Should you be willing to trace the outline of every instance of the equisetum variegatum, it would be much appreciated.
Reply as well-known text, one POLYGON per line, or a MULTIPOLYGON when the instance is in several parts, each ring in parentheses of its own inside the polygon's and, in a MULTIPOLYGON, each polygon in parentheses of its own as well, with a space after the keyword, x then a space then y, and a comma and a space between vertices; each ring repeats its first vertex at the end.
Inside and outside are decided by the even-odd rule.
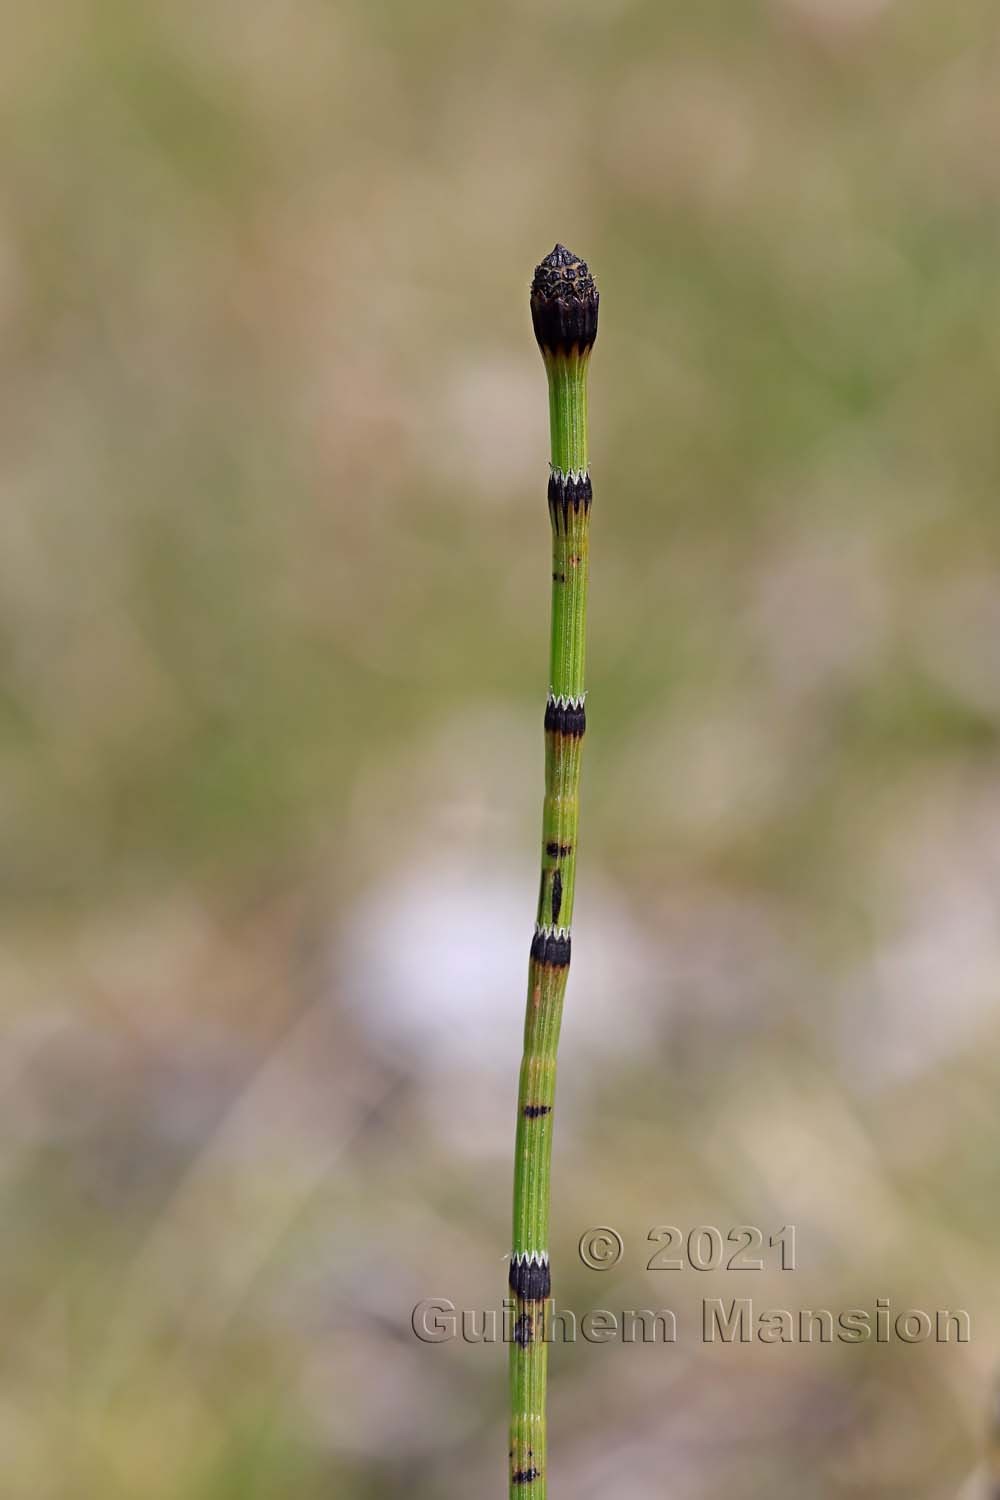
POLYGON ((513 1238, 509 1280, 515 1306, 510 1358, 511 1419, 509 1453, 510 1494, 518 1500, 545 1500, 547 1476, 546 1427, 547 1342, 542 1335, 550 1291, 549 1230, 551 1152, 557 1047, 569 966, 575 881, 581 751, 585 727, 585 646, 591 489, 587 434, 587 378, 590 355, 597 333, 599 295, 587 264, 558 244, 536 269, 529 297, 534 328, 548 377, 551 447, 548 505, 552 532, 552 593, 549 691, 545 708, 545 786, 540 887, 536 923, 530 954, 523 1057, 520 1074, 514 1176, 513 1238))

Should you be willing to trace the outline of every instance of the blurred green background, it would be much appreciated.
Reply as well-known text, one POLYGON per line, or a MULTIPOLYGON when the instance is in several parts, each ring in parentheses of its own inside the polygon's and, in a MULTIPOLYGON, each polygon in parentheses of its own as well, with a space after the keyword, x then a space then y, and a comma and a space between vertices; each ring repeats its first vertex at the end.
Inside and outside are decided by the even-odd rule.
POLYGON ((537 868, 549 579, 544 378, 526 307, 531 268, 558 238, 591 261, 603 294, 591 389, 595 501, 582 853, 555 1148, 555 1296, 573 1309, 673 1306, 683 1330, 676 1347, 558 1347, 551 1356, 551 1493, 584 1497, 975 1496, 1000 1320, 995 1244, 1000 1221, 1000 38, 993 4, 870 0, 455 4, 64 1, 12 14, 0 63, 0 229, 3 1016, 0 1452, 9 1500, 349 1500, 503 1494, 506 1378, 501 1345, 420 1345, 409 1328, 413 1303, 433 1295, 494 1308, 504 1293, 516 1072, 537 868), (765 1306, 968 1308, 974 1337, 963 1346, 705 1347, 697 1337, 697 1301, 739 1295, 765 1306), (646 1272, 651 1226, 798 1226, 797 1272, 646 1272), (613 1273, 586 1271, 575 1253, 583 1229, 617 1227, 626 1253, 613 1273))

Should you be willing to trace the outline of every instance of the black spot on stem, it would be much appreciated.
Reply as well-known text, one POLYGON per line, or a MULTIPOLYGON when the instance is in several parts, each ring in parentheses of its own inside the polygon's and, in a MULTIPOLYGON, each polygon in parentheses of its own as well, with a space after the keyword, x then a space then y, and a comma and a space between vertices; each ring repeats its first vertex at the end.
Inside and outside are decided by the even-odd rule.
POLYGON ((513 1333, 514 1341, 520 1348, 525 1348, 533 1342, 534 1334, 533 1320, 529 1314, 523 1313, 515 1322, 513 1333))

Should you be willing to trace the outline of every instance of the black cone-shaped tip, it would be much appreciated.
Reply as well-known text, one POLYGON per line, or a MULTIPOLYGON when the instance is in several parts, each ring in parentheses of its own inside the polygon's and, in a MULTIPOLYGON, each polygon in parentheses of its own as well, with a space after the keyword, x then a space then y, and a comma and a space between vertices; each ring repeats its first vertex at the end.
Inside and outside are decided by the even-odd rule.
POLYGON ((593 345, 597 334, 599 294, 588 264, 558 242, 536 268, 531 287, 530 303, 535 334, 543 353, 585 353, 593 345))

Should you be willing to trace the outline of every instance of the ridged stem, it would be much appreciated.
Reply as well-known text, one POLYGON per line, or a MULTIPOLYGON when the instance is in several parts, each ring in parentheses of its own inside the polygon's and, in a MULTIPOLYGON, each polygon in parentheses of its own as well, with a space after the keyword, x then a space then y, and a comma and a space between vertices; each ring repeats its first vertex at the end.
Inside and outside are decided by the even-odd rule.
POLYGON ((582 270, 589 284, 586 300, 563 297, 560 282, 555 299, 532 309, 548 375, 552 463, 547 494, 552 532, 552 602, 549 693, 545 711, 545 779, 540 884, 535 933, 531 947, 515 1152, 513 1231, 510 1283, 514 1316, 510 1360, 511 1425, 509 1455, 510 1500, 545 1500, 547 1477, 546 1409, 548 1300, 551 1288, 548 1246, 552 1134, 557 1050, 570 957, 570 929, 574 902, 581 752, 585 727, 584 682, 591 493, 587 440, 587 377, 590 347, 596 334, 597 296, 585 265, 558 246, 536 272, 536 284, 545 268, 582 270), (579 319, 593 316, 590 336, 570 347, 557 347, 565 324, 577 335, 579 319), (546 346, 553 315, 556 320, 556 348, 546 346))

